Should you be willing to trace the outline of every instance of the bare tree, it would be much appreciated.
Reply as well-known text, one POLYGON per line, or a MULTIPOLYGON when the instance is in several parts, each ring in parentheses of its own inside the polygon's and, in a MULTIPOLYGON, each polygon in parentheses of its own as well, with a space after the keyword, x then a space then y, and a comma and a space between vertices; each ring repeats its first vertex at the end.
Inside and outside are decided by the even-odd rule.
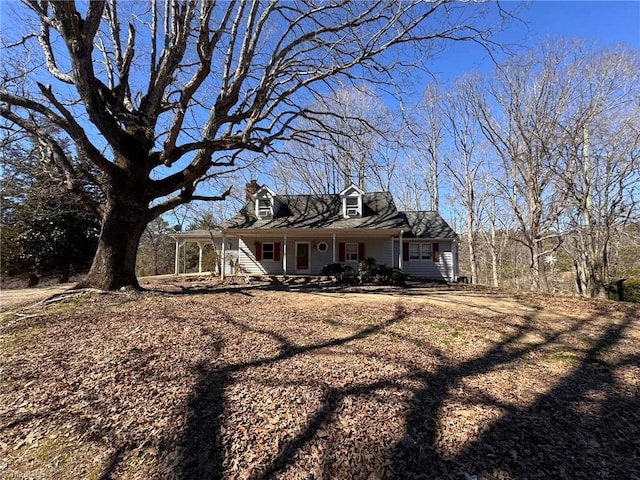
POLYGON ((363 189, 376 188, 387 189, 393 172, 393 159, 388 159, 389 152, 397 152, 398 128, 389 109, 375 92, 363 84, 356 87, 344 87, 321 99, 309 107, 309 113, 295 124, 295 141, 289 142, 286 151, 277 156, 276 164, 272 172, 282 191, 296 193, 308 191, 319 194, 339 192, 352 183, 363 189))
POLYGON ((161 216, 148 223, 141 238, 137 260, 137 271, 142 275, 154 275, 167 274, 173 271, 174 261, 173 255, 175 251, 173 242, 169 235, 173 231, 168 224, 161 216))
POLYGON ((562 169, 560 125, 574 99, 570 85, 567 81, 566 57, 568 49, 555 48, 549 49, 533 50, 498 67, 489 85, 475 92, 473 100, 482 131, 500 159, 501 171, 496 172, 495 181, 496 187, 507 201, 519 227, 513 239, 521 243, 529 252, 529 267, 532 290, 541 290, 542 258, 555 250, 560 246, 558 232, 552 229, 565 206, 566 188, 560 186, 557 172, 562 169))
POLYGON ((437 212, 440 207, 441 167, 442 146, 444 134, 444 128, 447 118, 443 111, 442 98, 443 94, 440 87, 437 83, 429 83, 425 89, 420 101, 405 119, 408 137, 404 140, 408 147, 415 152, 411 159, 411 173, 415 178, 406 185, 410 189, 415 190, 412 195, 417 199, 427 194, 430 204, 429 208, 437 212))
POLYGON ((504 218, 505 218, 504 212, 500 205, 501 203, 499 196, 492 194, 487 187, 490 181, 486 175, 483 180, 486 194, 484 208, 485 216, 487 220, 488 230, 484 229, 483 234, 485 241, 490 253, 491 263, 491 272, 492 286, 497 287, 500 285, 500 275, 502 260, 501 254, 504 250, 508 239, 506 235, 499 235, 498 231, 500 226, 503 231, 508 230, 505 226, 504 218))
MULTIPOLYGON (((306 105, 330 92, 336 81, 359 83, 369 81, 390 82, 395 71, 410 65, 414 51, 424 61, 430 47, 448 40, 469 40, 485 43, 487 31, 478 14, 500 5, 472 5, 443 1, 318 2, 311 0, 288 2, 181 0, 162 3, 103 1, 82 2, 80 10, 74 1, 24 0, 24 4, 39 22, 39 31, 30 31, 25 20, 22 28, 3 33, 3 57, 0 114, 6 121, 35 135, 48 152, 45 161, 55 166, 65 186, 86 207, 102 219, 101 237, 86 285, 109 290, 128 285, 139 287, 134 271, 138 244, 147 223, 173 208, 195 200, 220 200, 229 195, 229 190, 213 195, 198 189, 222 169, 232 167, 244 151, 266 153, 280 140, 292 136, 291 127, 297 119, 310 115, 306 105), (60 146, 61 137, 49 133, 43 128, 44 121, 57 126, 77 147, 77 155, 68 155, 60 146), (83 188, 88 181, 102 192, 104 201, 98 201, 83 188)), ((24 7, 15 6, 16 19, 25 18, 24 7)))
MULTIPOLYGON (((473 106, 468 100, 472 94, 478 79, 471 77, 467 77, 459 80, 453 85, 453 91, 444 96, 439 105, 439 109, 442 113, 442 117, 445 121, 443 126, 452 142, 452 151, 445 165, 448 176, 466 215, 466 231, 472 283, 478 283, 478 259, 476 253, 478 240, 477 236, 482 206, 481 179, 483 163, 478 157, 477 146, 480 131, 474 115, 473 106)), ((437 154, 433 153, 430 157, 437 170, 437 154)), ((436 180, 434 190, 438 191, 437 175, 434 175, 436 180)), ((438 150, 436 142, 432 141, 434 150, 438 150)), ((436 130, 432 125, 431 130, 436 130)), ((434 123, 434 117, 430 123, 434 123)), ((435 197, 437 203, 437 193, 435 197)))
POLYGON ((640 58, 638 53, 618 49, 596 52, 581 44, 574 44, 572 67, 575 73, 572 80, 576 98, 572 113, 562 125, 566 136, 565 165, 562 177, 569 193, 570 208, 562 219, 566 237, 565 248, 573 260, 576 277, 576 288, 581 295, 593 297, 607 297, 606 287, 610 279, 610 244, 632 218, 638 204, 640 173, 640 58))

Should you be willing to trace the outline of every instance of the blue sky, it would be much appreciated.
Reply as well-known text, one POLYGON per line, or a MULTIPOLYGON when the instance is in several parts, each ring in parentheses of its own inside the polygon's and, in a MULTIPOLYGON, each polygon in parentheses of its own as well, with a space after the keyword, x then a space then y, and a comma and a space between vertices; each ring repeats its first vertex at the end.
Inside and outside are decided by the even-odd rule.
MULTIPOLYGON (((554 38, 562 37, 579 38, 595 44, 600 47, 608 47, 621 43, 640 50, 640 0, 624 1, 551 1, 535 0, 527 3, 503 0, 502 4, 506 10, 516 10, 517 19, 510 21, 494 40, 500 43, 509 44, 512 49, 531 47, 549 37, 554 38)), ((467 72, 474 71, 489 73, 494 67, 486 51, 468 42, 454 44, 449 44, 437 58, 430 59, 425 67, 438 77, 443 84, 467 72)), ((0 18, 3 30, 7 31, 15 27, 16 18, 11 7, 21 7, 16 0, 0 0, 0 18)), ((415 75, 411 86, 406 85, 408 91, 419 94, 430 79, 419 75, 415 75)), ((247 177, 254 176, 255 172, 247 171, 247 177)))
MULTIPOLYGON (((530 47, 547 38, 556 38, 560 37, 579 38, 601 47, 608 47, 618 44, 640 49, 640 0, 626 1, 557 1, 537 0, 526 3, 510 1, 503 2, 503 6, 509 10, 520 7, 517 12, 518 20, 511 20, 502 32, 495 37, 496 41, 510 45, 513 49, 530 47)), ((467 43, 462 43, 449 46, 432 64, 430 68, 444 83, 468 71, 477 71, 488 73, 492 67, 491 59, 480 47, 467 43)))

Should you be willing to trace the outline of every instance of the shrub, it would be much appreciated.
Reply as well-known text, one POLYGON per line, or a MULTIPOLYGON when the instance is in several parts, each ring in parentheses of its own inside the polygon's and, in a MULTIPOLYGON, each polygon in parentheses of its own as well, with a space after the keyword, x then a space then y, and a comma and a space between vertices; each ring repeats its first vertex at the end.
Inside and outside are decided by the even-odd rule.
POLYGON ((332 263, 325 265, 320 272, 324 275, 335 277, 337 284, 353 284, 357 283, 358 277, 357 277, 353 268, 349 266, 338 263, 332 263))
POLYGON ((338 263, 333 263, 325 265, 322 269, 321 274, 335 277, 337 283, 345 285, 350 285, 355 283, 400 286, 404 286, 409 278, 409 276, 397 268, 393 268, 385 265, 376 265, 375 258, 368 258, 359 263, 359 272, 357 276, 352 267, 338 263))
POLYGON ((371 283, 381 285, 385 285, 404 286, 409 277, 399 269, 390 267, 386 265, 376 265, 374 258, 367 258, 365 261, 361 262, 359 278, 361 283, 371 283))
POLYGON ((358 277, 355 272, 353 268, 349 266, 344 266, 342 272, 336 275, 336 279, 339 284, 350 285, 354 284, 358 282, 358 277))
POLYGON ((321 271, 322 274, 328 276, 336 276, 344 271, 344 267, 342 264, 338 263, 331 263, 324 266, 321 271))

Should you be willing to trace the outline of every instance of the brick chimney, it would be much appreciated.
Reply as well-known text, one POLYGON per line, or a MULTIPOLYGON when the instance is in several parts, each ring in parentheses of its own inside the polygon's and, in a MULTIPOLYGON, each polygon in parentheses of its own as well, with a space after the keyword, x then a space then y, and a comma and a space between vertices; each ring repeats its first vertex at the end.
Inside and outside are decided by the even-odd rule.
POLYGON ((251 200, 252 197, 261 187, 257 182, 255 179, 250 181, 250 182, 246 184, 246 199, 247 201, 251 200))

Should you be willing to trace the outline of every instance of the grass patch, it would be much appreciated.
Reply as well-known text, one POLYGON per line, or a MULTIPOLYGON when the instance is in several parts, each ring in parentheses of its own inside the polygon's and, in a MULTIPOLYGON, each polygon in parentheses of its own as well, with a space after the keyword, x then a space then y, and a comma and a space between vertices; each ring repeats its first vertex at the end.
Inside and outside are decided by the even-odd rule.
POLYGON ((5 355, 9 355, 19 350, 25 350, 37 344, 39 336, 41 332, 41 328, 37 327, 33 327, 28 329, 5 336, 0 339, 0 354, 5 355))
POLYGON ((8 312, 6 313, 0 313, 0 327, 5 327, 5 326, 17 321, 21 318, 20 317, 19 315, 13 312, 8 312))
POLYGON ((368 316, 363 316, 359 318, 359 323, 365 325, 370 326, 378 324, 381 320, 376 316, 370 315, 366 315, 368 316))
POLYGON ((559 352, 554 352, 547 356, 547 360, 556 363, 567 364, 565 365, 571 366, 575 365, 579 363, 580 359, 576 353, 568 351, 557 351, 559 352))
POLYGON ((330 318, 324 320, 324 323, 330 326, 335 329, 341 326, 341 323, 334 319, 330 318))
POLYGON ((430 322, 426 325, 430 328, 436 330, 442 330, 447 326, 443 323, 433 322, 430 322))

